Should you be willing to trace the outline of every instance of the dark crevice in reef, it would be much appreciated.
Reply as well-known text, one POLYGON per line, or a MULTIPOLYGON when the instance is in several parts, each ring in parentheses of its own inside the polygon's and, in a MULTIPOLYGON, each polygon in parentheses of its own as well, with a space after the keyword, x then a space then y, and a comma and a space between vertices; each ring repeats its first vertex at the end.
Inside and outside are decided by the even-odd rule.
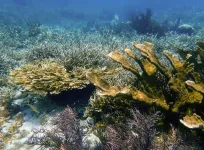
POLYGON ((54 95, 49 94, 48 97, 53 101, 57 104, 55 105, 66 107, 67 105, 73 108, 78 112, 79 116, 82 116, 86 106, 87 106, 90 97, 95 89, 95 87, 91 84, 90 84, 84 88, 80 89, 75 89, 67 91, 64 91, 59 94, 52 94, 54 95))

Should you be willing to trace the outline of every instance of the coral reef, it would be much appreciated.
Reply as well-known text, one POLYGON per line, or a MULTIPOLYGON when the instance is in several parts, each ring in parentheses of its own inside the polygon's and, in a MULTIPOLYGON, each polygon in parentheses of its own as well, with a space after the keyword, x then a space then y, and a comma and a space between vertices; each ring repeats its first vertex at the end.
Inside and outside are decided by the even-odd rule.
POLYGON ((67 71, 63 66, 58 63, 54 62, 50 60, 46 60, 48 61, 43 61, 25 65, 10 72, 10 82, 14 84, 23 86, 26 90, 31 91, 35 93, 42 94, 46 94, 48 93, 53 94, 57 94, 63 91, 70 89, 78 88, 82 88, 88 84, 89 83, 86 78, 85 75, 85 70, 82 68, 77 68, 67 72, 67 71))
POLYGON ((23 114, 19 113, 16 115, 14 121, 12 117, 13 112, 13 108, 11 107, 11 103, 13 98, 15 94, 15 90, 8 86, 8 83, 6 82, 5 86, 0 87, 0 149, 2 145, 2 147, 13 140, 13 138, 14 134, 18 132, 18 128, 22 125, 23 122, 22 115, 23 114), (9 124, 11 122, 12 120, 12 122, 6 130, 5 132, 5 124, 9 124))
MULTIPOLYGON (((30 134, 32 127, 36 128, 41 124, 45 125, 44 128, 34 130, 37 147, 42 143, 42 149, 85 149, 82 145, 93 148, 110 149, 159 149, 199 149, 191 143, 192 139, 197 140, 202 132, 196 132, 203 128, 203 116, 204 62, 204 42, 196 42, 204 39, 204 31, 202 27, 203 19, 203 10, 184 10, 183 12, 168 10, 170 14, 156 9, 153 15, 150 9, 138 15, 134 13, 127 22, 124 14, 113 15, 107 12, 103 13, 108 17, 102 19, 97 13, 91 16, 67 9, 46 10, 34 9, 28 11, 30 7, 23 7, 19 6, 15 8, 9 4, 0 6, 0 104, 0 149, 33 149, 24 142, 29 136, 22 134, 30 134), (74 107, 76 111, 80 110, 78 116, 82 116, 87 105, 86 112, 87 120, 83 117, 80 122, 89 122, 88 127, 83 128, 79 127, 79 119, 73 111, 69 108, 59 115, 50 130, 49 118, 60 110, 59 105, 63 106, 68 105, 74 107), (134 53, 129 49, 123 50, 130 45, 130 40, 139 43, 146 41, 154 44, 154 47, 147 43, 142 51, 134 51, 134 53), (148 113, 152 106, 164 113, 161 126, 155 125, 155 116, 148 113), (186 23, 190 25, 190 34, 179 34, 187 31, 178 28, 181 23, 186 23), (183 133, 194 132, 195 136, 185 141, 185 135, 181 134, 177 125, 183 129, 183 133), (19 110, 25 120, 22 127, 18 129, 22 122, 17 121, 19 110), (160 51, 168 49, 172 53, 166 52, 164 57, 160 51), (12 86, 6 81, 11 70, 10 79, 12 86), (87 102, 91 94, 95 89, 95 85, 98 89, 87 102), (76 90, 69 85, 77 82, 76 90), (172 130, 162 130, 170 127, 168 123, 172 123, 172 130), (175 57, 173 53, 179 53, 181 57, 175 57), (14 99, 12 88, 16 89, 14 99), (84 136, 79 132, 82 128, 84 136), (139 111, 132 112, 136 107, 139 111), (112 60, 119 62, 112 64, 112 60), (57 105, 51 105, 52 101, 57 105), (105 143, 106 147, 101 148, 105 143), (55 59, 50 61, 45 59, 55 59), (181 49, 185 50, 180 53, 181 49)), ((131 9, 128 5, 127 12, 131 9)))
MULTIPOLYGON (((185 60, 179 60, 179 57, 167 51, 164 51, 164 54, 169 61, 172 67, 168 67, 164 66, 152 49, 153 47, 152 43, 145 42, 142 44, 138 44, 134 42, 133 45, 136 49, 140 51, 141 59, 129 49, 125 49, 125 53, 131 58, 133 58, 139 65, 142 72, 141 72, 127 60, 127 58, 118 52, 111 52, 108 56, 115 61, 121 64, 123 68, 133 73, 137 78, 138 83, 130 86, 123 87, 115 86, 111 86, 105 81, 95 74, 89 72, 86 74, 88 79, 99 89, 98 95, 103 96, 121 97, 125 97, 133 100, 133 101, 155 106, 162 110, 167 112, 173 116, 178 113, 181 118, 183 113, 190 116, 194 113, 202 117, 203 97, 203 84, 198 73, 194 72, 194 67, 192 63, 188 62, 190 55, 187 55, 185 60), (187 108, 193 112, 189 113, 186 113, 187 108), (198 109, 193 109, 196 107, 198 109)), ((175 119, 173 120, 167 117, 171 121, 176 122, 175 119)))

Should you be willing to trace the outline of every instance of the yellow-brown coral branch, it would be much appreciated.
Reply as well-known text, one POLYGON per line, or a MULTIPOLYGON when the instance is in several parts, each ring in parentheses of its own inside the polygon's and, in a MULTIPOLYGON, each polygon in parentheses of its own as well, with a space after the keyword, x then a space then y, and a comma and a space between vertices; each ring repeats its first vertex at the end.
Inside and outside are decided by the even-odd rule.
POLYGON ((173 55, 173 54, 167 51, 165 51, 163 52, 166 57, 167 57, 174 68, 177 72, 183 68, 184 63, 180 61, 179 60, 178 56, 177 55, 173 55))
POLYGON ((167 70, 169 69, 165 69, 167 68, 161 64, 158 58, 155 53, 154 53, 152 49, 153 45, 151 43, 145 42, 143 43, 145 44, 138 44, 135 42, 133 42, 133 46, 137 49, 141 51, 141 55, 145 58, 147 58, 150 62, 156 66, 161 73, 163 73, 169 80, 172 76, 171 73, 167 70))
POLYGON ((200 116, 194 113, 192 116, 190 116, 186 115, 183 119, 183 121, 181 118, 180 122, 185 126, 191 129, 200 128, 204 128, 204 122, 200 116))
POLYGON ((138 59, 134 53, 129 49, 125 49, 126 54, 130 57, 134 59, 140 66, 143 71, 144 72, 150 76, 154 74, 156 71, 156 66, 151 63, 146 59, 143 59, 142 61, 138 59))
POLYGON ((170 109, 169 108, 169 107, 165 101, 166 100, 158 99, 150 98, 150 97, 145 94, 145 93, 138 90, 131 90, 131 92, 130 92, 132 96, 133 99, 137 101, 143 102, 149 104, 154 104, 161 107, 162 108, 166 110, 170 109))
POLYGON ((136 75, 139 76, 139 72, 138 72, 137 68, 136 68, 130 64, 128 60, 121 54, 118 52, 112 52, 108 54, 109 57, 115 61, 119 63, 126 69, 130 71, 136 75))
POLYGON ((92 84, 93 84, 101 90, 102 91, 97 94, 101 95, 110 96, 115 96, 119 94, 127 94, 129 93, 129 89, 128 87, 122 88, 116 86, 112 87, 105 81, 101 79, 98 75, 92 72, 88 71, 86 74, 86 76, 92 84))
POLYGON ((195 90, 203 94, 204 94, 204 85, 202 84, 195 84, 195 82, 193 81, 187 80, 185 83, 189 86, 193 88, 195 90))
POLYGON ((145 73, 146 71, 146 74, 150 76, 156 73, 156 66, 151 63, 146 59, 142 59, 142 62, 141 60, 145 73))

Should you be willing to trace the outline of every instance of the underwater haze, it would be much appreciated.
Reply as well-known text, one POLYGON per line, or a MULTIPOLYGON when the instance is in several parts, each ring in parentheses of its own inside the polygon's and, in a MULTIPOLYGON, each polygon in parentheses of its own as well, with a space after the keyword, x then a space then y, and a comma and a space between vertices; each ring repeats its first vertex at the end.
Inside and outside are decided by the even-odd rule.
MULTIPOLYGON (((196 13, 196 10, 202 10, 202 6, 203 2, 200 0, 182 0, 178 1, 174 0, 169 1, 155 0, 154 1, 148 0, 127 0, 129 1, 121 0, 116 1, 112 0, 106 0, 102 1, 88 0, 84 1, 80 0, 57 0, 59 1, 53 0, 1 0, 0 4, 3 7, 9 9, 8 7, 12 7, 18 9, 20 14, 23 13, 23 17, 29 17, 29 15, 40 15, 40 10, 46 13, 52 13, 57 15, 61 12, 63 17, 65 14, 64 10, 67 9, 70 11, 79 13, 88 19, 92 16, 96 17, 99 15, 112 17, 110 15, 119 14, 121 18, 126 18, 129 12, 144 11, 147 7, 154 11, 155 15, 157 13, 163 17, 166 15, 171 15, 176 12, 180 13, 184 13, 184 11, 192 11, 192 13, 196 13), (24 10, 27 12, 22 12, 24 10)), ((57 18, 59 17, 61 16, 57 16, 57 18)), ((18 12, 14 12, 17 13, 18 15, 18 12)), ((70 16, 65 16, 68 17, 70 16)))
POLYGON ((104 12, 119 13, 123 13, 129 11, 133 11, 142 10, 147 8, 151 8, 155 11, 162 11, 160 10, 167 11, 179 11, 181 12, 187 9, 202 9, 203 1, 201 0, 182 0, 178 1, 174 0, 169 1, 157 0, 152 1, 150 0, 127 0, 129 1, 122 0, 118 0, 117 2, 113 0, 105 0, 101 1, 89 0, 84 1, 82 0, 57 0, 59 1, 53 0, 1 0, 1 5, 8 5, 16 7, 20 6, 25 8, 26 7, 33 9, 35 9, 33 11, 40 9, 57 11, 55 10, 58 9, 64 9, 68 8, 74 10, 78 12, 86 13, 90 13, 94 14, 104 12))
POLYGON ((104 0, 100 1, 94 0, 0 0, 0 150, 140 150, 204 150, 204 16, 204 0, 104 0))

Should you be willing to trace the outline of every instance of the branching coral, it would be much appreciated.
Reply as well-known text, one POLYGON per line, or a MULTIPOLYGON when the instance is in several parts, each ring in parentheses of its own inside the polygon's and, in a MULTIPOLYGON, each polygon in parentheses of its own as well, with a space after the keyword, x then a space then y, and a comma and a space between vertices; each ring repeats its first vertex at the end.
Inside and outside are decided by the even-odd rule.
POLYGON ((8 131, 7 133, 1 133, 0 131, 0 135, 2 135, 2 140, 3 144, 7 144, 7 143, 12 141, 14 139, 14 135, 18 132, 18 128, 21 127, 24 121, 22 115, 22 113, 18 113, 16 116, 16 117, 12 124, 9 126, 8 131))
POLYGON ((197 45, 196 56, 195 54, 196 65, 195 63, 196 71, 198 71, 201 75, 202 81, 204 81, 204 68, 202 67, 204 64, 204 42, 202 41, 200 41, 196 43, 197 45))
POLYGON ((14 95, 14 91, 11 89, 6 87, 2 87, 1 89, 0 87, 0 128, 2 124, 10 118, 10 114, 9 110, 11 99, 12 99, 14 95))
POLYGON ((199 73, 200 75, 201 80, 204 81, 204 71, 203 67, 204 63, 204 42, 200 41, 198 41, 197 43, 196 41, 196 46, 195 50, 193 49, 194 50, 179 49, 178 52, 181 56, 182 57, 184 58, 187 53, 191 55, 192 55, 190 59, 188 60, 193 63, 194 63, 194 67, 195 71, 199 73))
POLYGON ((45 94, 49 93, 53 94, 57 94, 63 91, 76 88, 82 88, 88 84, 89 83, 86 78, 85 75, 85 70, 82 68, 78 69, 74 69, 70 71, 68 71, 61 65, 55 62, 51 61, 44 61, 35 63, 31 64, 28 64, 14 70, 10 73, 10 82, 24 87, 27 90, 29 90, 35 93, 41 94, 45 94))
POLYGON ((25 22, 27 23, 26 24, 28 28, 28 36, 30 37, 34 37, 41 33, 41 23, 38 21, 33 21, 29 20, 25 22))
POLYGON ((2 145, 3 145, 9 142, 13 139, 13 135, 17 132, 19 127, 21 126, 23 122, 22 115, 23 114, 19 113, 14 117, 16 117, 14 122, 10 125, 8 129, 8 133, 4 133, 2 129, 5 127, 5 123, 8 123, 9 119, 11 119, 12 110, 11 107, 11 101, 13 98, 15 94, 14 90, 8 87, 1 87, 0 90, 0 129, 1 127, 0 134, 0 148, 2 143, 2 145))
POLYGON ((47 31, 44 29, 43 33, 45 33, 40 41, 30 44, 26 59, 29 62, 34 60, 55 59, 59 60, 66 68, 76 67, 86 67, 84 68, 96 67, 109 66, 113 64, 104 57, 104 54, 109 53, 110 50, 115 49, 123 49, 128 42, 125 39, 123 42, 123 38, 115 37, 111 30, 101 31, 104 33, 94 32, 86 33, 82 30, 79 29, 75 30, 68 30, 61 32, 51 29, 47 31))
MULTIPOLYGON (((90 81, 101 90, 102 95, 111 96, 121 96, 132 99, 137 102, 141 102, 150 105, 154 105, 167 111, 174 114, 174 113, 181 114, 179 113, 188 109, 193 108, 197 105, 199 105, 202 107, 203 99, 203 84, 198 73, 194 72, 194 65, 187 61, 190 57, 190 55, 187 55, 185 60, 179 60, 179 57, 167 51, 164 51, 164 54, 171 64, 172 68, 169 68, 164 65, 157 56, 152 49, 153 45, 150 43, 138 44, 134 42, 133 45, 135 48, 141 52, 141 59, 137 56, 129 49, 125 50, 126 54, 137 62, 141 69, 143 73, 140 73, 138 68, 134 67, 127 59, 127 58, 118 52, 111 52, 108 56, 115 61, 121 64, 123 67, 125 69, 132 72, 139 80, 140 84, 134 85, 130 88, 129 86, 125 87, 109 86, 105 81, 100 79, 97 75, 95 75, 90 72, 87 73, 87 76, 90 81), (194 81, 188 81, 192 79, 194 81)), ((202 108, 201 109, 196 109, 194 113, 202 114, 202 108)), ((186 115, 191 115, 190 113, 186 115)))

